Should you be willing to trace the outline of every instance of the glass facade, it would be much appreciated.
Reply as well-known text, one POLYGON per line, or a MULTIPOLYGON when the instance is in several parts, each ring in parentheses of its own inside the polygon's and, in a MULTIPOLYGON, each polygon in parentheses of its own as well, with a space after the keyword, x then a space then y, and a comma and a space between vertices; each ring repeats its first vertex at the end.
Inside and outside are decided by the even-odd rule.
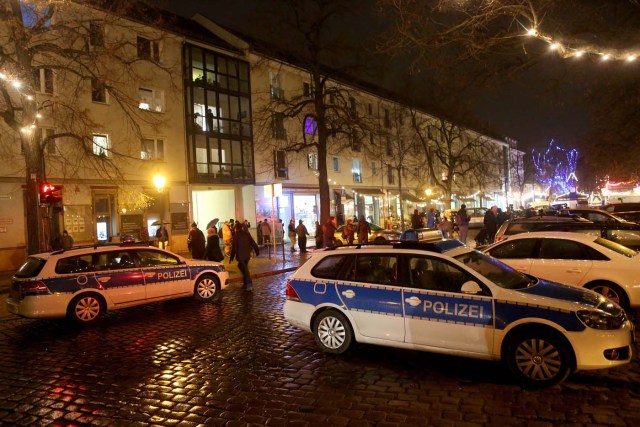
POLYGON ((194 183, 254 184, 254 169, 251 118, 251 95, 249 81, 249 63, 195 46, 186 45, 184 50, 186 111, 187 123, 188 159, 190 181, 194 183))

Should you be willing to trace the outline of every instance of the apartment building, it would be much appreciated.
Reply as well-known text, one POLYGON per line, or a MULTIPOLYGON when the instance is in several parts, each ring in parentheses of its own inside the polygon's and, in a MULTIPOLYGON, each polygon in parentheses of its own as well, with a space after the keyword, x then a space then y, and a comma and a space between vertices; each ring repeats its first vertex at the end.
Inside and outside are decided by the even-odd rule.
MULTIPOLYGON (((152 237, 162 223, 169 232, 169 249, 185 252, 189 224, 194 220, 203 228, 212 218, 248 220, 252 224, 265 218, 302 219, 310 230, 320 218, 320 154, 313 144, 319 136, 313 108, 306 107, 298 114, 283 114, 283 101, 311 101, 316 93, 310 72, 298 65, 256 50, 244 40, 199 15, 190 20, 166 15, 152 27, 130 14, 125 18, 72 3, 64 3, 42 28, 56 35, 60 44, 81 51, 76 70, 61 65, 62 56, 35 55, 28 77, 7 66, 2 70, 4 86, 20 80, 26 84, 21 89, 11 88, 16 106, 33 94, 39 114, 23 133, 1 121, 0 196, 0 270, 12 270, 24 260, 27 243, 27 212, 38 211, 40 237, 50 248, 64 228, 81 244, 116 241, 125 235, 137 236, 145 226, 152 237), (42 181, 54 185, 61 199, 52 203, 28 204, 24 149, 36 144, 44 149, 42 181), (283 192, 273 198, 274 184, 283 192)), ((410 214, 413 208, 425 209, 432 206, 445 210, 464 199, 459 193, 443 202, 432 177, 425 173, 425 152, 411 132, 415 119, 436 123, 438 118, 377 94, 376 88, 341 79, 329 81, 324 89, 327 103, 341 109, 332 126, 325 157, 331 214, 343 220, 357 215, 378 224, 410 214), (426 197, 425 189, 433 189, 433 197, 426 197)), ((482 191, 476 203, 486 203, 490 194, 494 203, 506 206, 509 176, 508 154, 499 148, 494 167, 501 179, 479 186, 470 181, 451 188, 482 191)), ((481 136, 492 147, 510 147, 497 139, 481 136)), ((36 25, 39 10, 25 11, 34 20, 24 25, 36 25)), ((434 162, 435 169, 444 170, 442 164, 434 162)))

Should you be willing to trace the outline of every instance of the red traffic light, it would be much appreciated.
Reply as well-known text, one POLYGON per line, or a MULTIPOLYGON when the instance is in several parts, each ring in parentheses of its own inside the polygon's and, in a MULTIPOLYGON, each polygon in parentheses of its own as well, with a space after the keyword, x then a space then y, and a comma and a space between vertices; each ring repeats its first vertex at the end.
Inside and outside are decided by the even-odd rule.
POLYGON ((40 188, 40 203, 46 203, 51 204, 59 202, 63 199, 61 194, 62 188, 49 183, 43 183, 40 188))

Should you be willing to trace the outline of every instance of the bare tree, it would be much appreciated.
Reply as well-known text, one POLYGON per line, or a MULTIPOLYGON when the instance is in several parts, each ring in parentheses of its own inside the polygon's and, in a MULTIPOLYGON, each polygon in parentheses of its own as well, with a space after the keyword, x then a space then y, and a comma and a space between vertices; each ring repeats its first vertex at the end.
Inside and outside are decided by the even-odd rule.
POLYGON ((429 181, 442 192, 446 206, 451 206, 452 194, 463 191, 469 191, 472 186, 469 181, 473 178, 481 189, 499 177, 495 161, 501 154, 496 152, 496 146, 487 138, 475 132, 441 118, 430 118, 412 110, 412 125, 424 159, 429 181))
POLYGON ((261 151, 276 150, 297 154, 314 150, 317 154, 317 174, 320 198, 320 219, 323 224, 330 217, 330 192, 327 161, 329 155, 338 153, 346 149, 359 149, 366 126, 359 109, 354 90, 338 82, 348 74, 360 68, 357 47, 348 46, 335 27, 335 21, 348 12, 347 4, 339 0, 297 0, 289 2, 290 12, 284 22, 280 22, 291 34, 290 38, 298 43, 290 48, 295 54, 297 63, 306 75, 306 82, 288 93, 281 86, 280 68, 267 59, 255 67, 272 67, 269 93, 261 94, 263 99, 255 104, 261 104, 254 113, 257 125, 256 144, 261 151), (294 129, 290 134, 287 129, 294 129))
MULTIPOLYGON (((27 252, 32 253, 46 249, 48 243, 38 231, 42 228, 41 217, 46 215, 39 207, 39 188, 46 180, 47 173, 73 177, 98 177, 109 182, 124 182, 123 166, 139 157, 141 126, 158 127, 163 120, 139 107, 137 84, 159 77, 148 68, 163 72, 173 82, 171 75, 179 64, 162 63, 158 59, 158 45, 168 34, 134 21, 144 13, 133 2, 121 1, 106 2, 104 9, 99 2, 94 2, 95 7, 72 2, 4 0, 0 5, 0 126, 3 144, 20 143, 26 190, 27 234, 27 252), (128 137, 117 148, 93 137, 94 130, 108 125, 104 122, 115 116, 94 114, 89 107, 91 101, 106 102, 107 96, 111 107, 118 110, 128 137), (65 142, 54 164, 45 165, 46 153, 59 142, 65 142), (56 131, 43 132, 45 126, 56 131)), ((162 27, 160 14, 146 14, 155 18, 155 27, 162 27)))
POLYGON ((510 162, 510 168, 511 186, 520 196, 516 208, 523 206, 523 199, 522 197, 525 191, 527 185, 531 185, 534 184, 534 168, 531 159, 531 153, 523 153, 517 150, 512 150, 512 154, 510 162))

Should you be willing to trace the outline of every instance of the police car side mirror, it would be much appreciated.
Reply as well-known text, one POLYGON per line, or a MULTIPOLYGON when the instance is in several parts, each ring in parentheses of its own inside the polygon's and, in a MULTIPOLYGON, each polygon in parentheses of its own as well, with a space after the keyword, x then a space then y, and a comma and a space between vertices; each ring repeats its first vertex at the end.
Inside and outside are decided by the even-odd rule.
POLYGON ((474 281, 468 281, 463 284, 461 288, 461 292, 467 294, 478 294, 482 293, 482 290, 480 286, 474 281))

